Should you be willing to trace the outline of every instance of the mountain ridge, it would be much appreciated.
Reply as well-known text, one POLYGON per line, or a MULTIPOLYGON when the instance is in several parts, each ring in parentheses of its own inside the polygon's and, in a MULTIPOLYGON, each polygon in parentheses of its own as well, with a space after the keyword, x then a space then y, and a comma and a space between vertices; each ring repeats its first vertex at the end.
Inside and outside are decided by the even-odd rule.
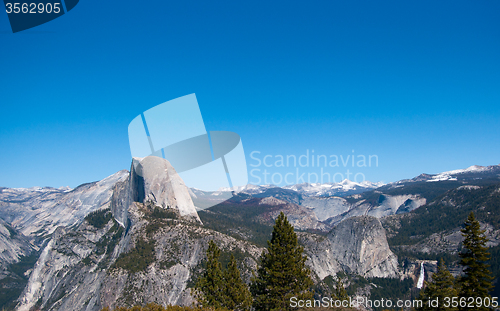
MULTIPOLYGON (((73 189, 42 188, 24 189, 0 188, 0 222, 6 223, 2 232, 8 240, 15 233, 20 237, 20 244, 33 245, 30 249, 5 253, 9 258, 3 259, 5 270, 18 259, 43 250, 36 265, 25 272, 29 280, 20 299, 19 310, 28 310, 39 302, 43 308, 54 310, 80 309, 95 310, 102 306, 128 305, 148 301, 147 294, 161 303, 189 304, 193 301, 188 289, 201 265, 205 245, 208 237, 216 237, 226 253, 238 249, 241 256, 240 265, 247 281, 269 236, 274 219, 280 212, 284 212, 299 231, 299 237, 309 257, 308 264, 319 287, 324 285, 325 279, 344 272, 365 277, 389 277, 393 278, 414 277, 420 265, 412 263, 410 272, 401 270, 395 253, 414 252, 415 248, 397 248, 394 242, 395 232, 390 220, 418 216, 422 208, 427 209, 448 202, 445 198, 447 191, 475 191, 496 183, 500 183, 498 166, 491 166, 487 169, 475 168, 441 173, 452 178, 428 182, 433 175, 420 175, 409 181, 381 186, 371 190, 346 196, 313 196, 278 187, 248 187, 251 194, 236 191, 226 198, 224 193, 218 194, 224 202, 204 210, 194 210, 196 196, 201 197, 200 190, 187 189, 182 182, 163 172, 176 173, 171 166, 147 160, 142 168, 140 162, 132 163, 130 171, 122 170, 101 181, 81 185, 73 189), (175 299, 153 291, 159 286, 180 288, 175 299), (81 281, 91 290, 86 295, 78 289, 73 295, 69 288, 78 288, 81 281), (133 258, 143 258, 145 267, 135 271, 133 258), (154 258, 140 251, 142 247, 154 250, 154 258), (142 291, 146 287, 145 295, 130 295, 134 291, 142 291), (170 258, 185 258, 189 263, 174 261, 170 258), (160 273, 168 282, 155 278, 155 273, 160 273), (344 249, 344 254, 327 251, 332 249, 344 249), (360 221, 370 225, 367 232, 365 226, 357 225, 360 221), (379 246, 373 250, 365 247, 374 243, 379 246), (139 286, 148 280, 153 283, 145 287, 139 286), (170 249, 170 255, 165 255, 165 249, 170 249), (96 215, 96 222, 88 215, 96 215), (77 276, 83 270, 84 278, 77 276), (168 245, 179 245, 175 249, 168 245)), ((495 241, 500 241, 500 234, 491 223, 495 241)), ((420 240, 425 248, 432 240, 420 240)), ((432 266, 426 266, 426 270, 432 271, 432 266)), ((452 234, 448 239, 456 240, 452 234)))

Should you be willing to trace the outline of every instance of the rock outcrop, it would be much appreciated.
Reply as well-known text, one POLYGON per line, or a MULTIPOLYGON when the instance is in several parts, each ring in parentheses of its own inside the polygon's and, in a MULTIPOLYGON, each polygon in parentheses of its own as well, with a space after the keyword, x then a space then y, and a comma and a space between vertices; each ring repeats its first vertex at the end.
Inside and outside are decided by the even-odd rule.
POLYGON ((385 231, 380 222, 377 218, 369 216, 359 216, 348 219, 342 222, 332 229, 325 239, 319 236, 313 239, 311 235, 301 234, 301 242, 306 245, 306 249, 310 258, 310 265, 317 274, 320 280, 329 275, 334 275, 340 271, 344 271, 348 273, 360 275, 364 277, 399 277, 397 258, 390 249, 386 238, 385 231))
POLYGON ((266 205, 272 207, 258 216, 261 221, 270 225, 273 225, 275 220, 282 211, 287 217, 290 224, 294 226, 294 228, 301 230, 313 229, 317 230, 326 231, 330 228, 318 221, 318 219, 311 209, 307 208, 307 207, 291 203, 272 197, 266 197, 260 200, 259 205, 266 205))
POLYGON ((116 184, 113 190, 113 197, 111 203, 111 208, 114 218, 123 226, 127 226, 128 220, 128 208, 135 202, 146 204, 151 204, 163 208, 171 208, 177 210, 181 216, 192 219, 197 222, 201 223, 187 187, 171 165, 167 160, 153 156, 142 158, 133 158, 131 167, 129 177, 125 180, 116 184))
POLYGON ((396 277, 398 272, 398 265, 397 258, 391 251, 387 242, 385 231, 380 222, 377 218, 368 216, 360 216, 348 219, 342 222, 338 225, 328 234, 328 238, 331 244, 331 249, 335 254, 334 256, 345 271, 367 277, 396 277))
POLYGON ((190 195, 188 189, 181 178, 172 166, 167 160, 153 156, 149 156, 144 158, 134 158, 131 171, 131 177, 140 180, 142 177, 143 193, 143 203, 149 202, 153 202, 158 206, 165 208, 174 208, 178 210, 181 216, 186 217, 190 217, 200 221, 190 195))

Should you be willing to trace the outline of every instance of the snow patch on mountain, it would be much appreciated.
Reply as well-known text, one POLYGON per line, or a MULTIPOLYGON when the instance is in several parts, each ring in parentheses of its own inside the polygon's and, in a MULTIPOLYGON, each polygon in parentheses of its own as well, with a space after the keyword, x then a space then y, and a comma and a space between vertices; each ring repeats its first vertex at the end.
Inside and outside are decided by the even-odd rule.
POLYGON ((486 167, 484 166, 474 165, 465 169, 461 169, 444 172, 438 175, 453 175, 466 173, 473 172, 481 172, 493 170, 491 166, 486 167))
POLYGON ((457 179, 456 175, 459 175, 469 173, 479 173, 488 172, 493 170, 498 166, 486 166, 488 167, 482 166, 474 165, 464 169, 458 169, 440 173, 432 176, 430 180, 427 180, 427 182, 445 181, 449 180, 450 181, 456 181, 457 179))
POLYGON ((456 189, 458 190, 476 190, 481 188, 480 186, 470 185, 463 185, 465 186, 461 186, 456 189))
POLYGON ((374 189, 384 185, 382 182, 375 183, 368 181, 364 181, 360 183, 354 182, 346 179, 338 183, 305 183, 293 185, 284 186, 283 189, 288 189, 296 191, 303 195, 312 196, 329 196, 339 194, 347 194, 357 192, 362 192, 374 189))

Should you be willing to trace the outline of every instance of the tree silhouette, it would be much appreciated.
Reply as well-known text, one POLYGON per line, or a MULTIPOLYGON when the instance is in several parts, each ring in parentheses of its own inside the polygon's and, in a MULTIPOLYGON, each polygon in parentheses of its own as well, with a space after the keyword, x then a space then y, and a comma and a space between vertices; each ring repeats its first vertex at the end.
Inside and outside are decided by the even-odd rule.
MULTIPOLYGON (((486 230, 481 230, 479 222, 476 219, 472 211, 466 221, 465 226, 461 231, 465 239, 462 243, 463 248, 459 255, 461 259, 460 263, 464 268, 464 274, 459 280, 460 291, 459 296, 467 300, 471 297, 475 299, 479 297, 483 300, 488 297, 491 298, 488 291, 493 287, 491 283, 492 278, 489 266, 486 262, 490 259, 490 255, 487 250, 486 244, 488 240, 484 234, 486 230)), ((475 306, 475 310, 490 310, 484 307, 475 306)), ((470 310, 470 308, 461 306, 459 310, 470 310)))
POLYGON ((232 253, 231 256, 230 261, 228 264, 227 268, 224 272, 225 290, 225 299, 224 306, 231 310, 250 310, 252 303, 252 298, 249 290, 247 286, 241 278, 240 271, 238 270, 236 261, 232 253))
POLYGON ((203 307, 221 307, 233 310, 243 311, 244 310, 250 310, 252 299, 250 292, 247 286, 241 279, 240 271, 238 270, 236 260, 232 254, 227 268, 223 271, 219 260, 220 254, 220 250, 214 241, 210 241, 207 251, 207 257, 206 268, 202 276, 198 280, 195 285, 195 297, 203 307))
POLYGON ((212 239, 207 250, 207 257, 206 268, 202 276, 198 280, 195 285, 195 297, 203 307, 222 307, 225 300, 224 297, 224 279, 220 261, 219 262, 220 250, 212 239))
POLYGON ((305 265, 307 257, 303 253, 303 247, 299 246, 297 238, 293 227, 288 221, 286 216, 281 212, 275 222, 274 228, 271 239, 268 243, 267 251, 264 251, 260 259, 260 265, 256 274, 252 279, 250 289, 254 297, 254 301, 253 305, 256 311, 265 310, 291 310, 290 303, 290 297, 296 297, 299 299, 312 299, 313 293, 309 290, 313 283, 310 277, 310 271, 305 265))

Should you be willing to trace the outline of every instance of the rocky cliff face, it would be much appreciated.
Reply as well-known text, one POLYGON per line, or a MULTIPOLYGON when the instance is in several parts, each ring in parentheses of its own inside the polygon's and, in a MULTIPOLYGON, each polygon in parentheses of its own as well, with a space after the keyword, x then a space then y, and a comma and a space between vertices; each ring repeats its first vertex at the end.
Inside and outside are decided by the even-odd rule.
POLYGON ((130 245, 109 270, 107 275, 103 282, 104 286, 101 292, 101 306, 108 306, 112 307, 153 302, 165 305, 190 305, 194 302, 191 293, 191 289, 197 276, 201 271, 206 250, 209 240, 214 240, 224 253, 234 252, 245 258, 239 266, 248 280, 250 271, 256 267, 256 261, 262 250, 246 242, 237 240, 226 235, 199 226, 195 223, 177 219, 152 219, 144 215, 140 208, 131 210, 134 216, 141 219, 131 230, 130 245), (130 267, 139 243, 144 245, 150 242, 154 249, 150 264, 141 269, 130 267))
MULTIPOLYGON (((125 177, 121 176, 105 192, 109 199, 105 204, 98 200, 91 213, 71 227, 61 226, 54 230, 50 240, 43 250, 31 274, 27 285, 19 299, 18 310, 27 311, 35 307, 44 310, 81 310, 96 311, 106 306, 113 307, 150 303, 188 305, 194 302, 190 290, 201 271, 208 241, 213 239, 222 250, 222 261, 227 260, 230 252, 236 254, 244 279, 248 282, 261 254, 264 249, 244 240, 204 227, 195 209, 187 188, 166 160, 149 157, 142 159, 134 159, 130 173, 125 177)), ((388 248, 384 230, 376 217, 362 216, 341 222, 326 236, 303 232, 297 233, 309 258, 307 262, 317 281, 342 271, 369 277, 397 277, 397 259, 388 248)), ((237 208, 244 209, 257 220, 270 225, 280 211, 284 211, 295 226, 304 229, 326 230, 309 208, 286 202, 275 198, 268 197, 261 199, 242 199, 237 208)))
POLYGON ((26 276, 30 272, 17 269, 12 269, 12 265, 19 264, 23 259, 28 257, 31 253, 36 251, 38 248, 34 245, 22 234, 0 219, 0 301, 2 308, 9 304, 8 298, 20 294, 26 284, 26 276))
POLYGON ((104 210, 98 213, 97 219, 109 220, 100 227, 102 222, 88 218, 75 230, 58 229, 40 257, 20 301, 18 310, 30 310, 33 306, 46 310, 99 310, 105 306, 113 307, 149 303, 189 305, 193 302, 189 288, 202 264, 208 241, 213 238, 224 252, 238 252, 246 258, 241 264, 248 278, 250 270, 256 266, 256 259, 262 250, 250 244, 201 227, 191 220, 184 219, 177 213, 154 216, 150 208, 141 203, 133 203, 129 209, 129 216, 132 224, 126 232, 113 217, 109 217, 110 211, 104 210))
MULTIPOLYGON (((135 203, 128 209, 132 224, 127 234, 112 217, 102 228, 89 218, 74 231, 58 229, 40 257, 17 310, 28 310, 35 306, 48 310, 98 310, 106 305, 112 307, 148 303, 190 305, 193 301, 190 291, 196 275, 200 273, 208 241, 212 239, 221 247, 223 254, 236 253, 240 259, 244 277, 248 282, 252 270, 256 268, 258 258, 263 250, 251 244, 205 228, 174 214, 161 218, 155 218, 148 207, 140 203, 135 203), (141 249, 147 249, 148 253, 141 253, 141 249)), ((319 281, 342 270, 370 277, 395 277, 397 273, 393 255, 383 243, 377 243, 379 227, 375 219, 365 217, 345 226, 334 229, 336 235, 325 237, 302 232, 299 236, 309 258, 307 263, 319 281), (353 236, 344 244, 338 240, 353 232, 353 236), (378 249, 374 255, 367 244, 374 242, 378 249), (356 238, 356 232, 360 232, 360 238, 356 238)), ((104 210, 100 214, 105 217, 109 211, 104 210)))
POLYGON ((386 238, 385 231, 380 222, 377 218, 368 216, 360 216, 348 219, 342 222, 338 225, 328 234, 328 238, 335 256, 345 271, 352 273, 359 274, 366 277, 397 277, 398 267, 397 258, 390 249, 386 238))
POLYGON ((9 225, 0 219, 0 267, 5 267, 6 265, 14 263, 19 261, 21 257, 29 255, 36 247, 32 244, 29 241, 25 236, 15 230, 9 225))
POLYGON ((37 188, 23 189, 2 189, 0 192, 0 217, 14 228, 19 231, 24 235, 31 238, 35 242, 41 243, 45 237, 49 236, 60 226, 67 227, 79 222, 90 212, 109 205, 115 184, 126 179, 129 175, 128 171, 124 170, 116 173, 100 181, 81 185, 74 189, 37 188))
POLYGON ((324 279, 327 275, 334 275, 341 271, 366 277, 398 277, 399 275, 397 258, 390 249, 385 235, 385 231, 380 222, 377 218, 368 216, 358 216, 344 221, 334 227, 326 237, 303 233, 299 234, 302 245, 303 243, 309 257, 309 263, 320 279, 324 279))
POLYGON ((392 195, 378 193, 378 200, 374 202, 370 202, 364 199, 359 200, 353 203, 348 203, 346 199, 333 197, 329 198, 310 198, 307 202, 313 209, 316 214, 321 215, 321 218, 326 225, 332 226, 352 217, 366 215, 381 218, 395 214, 407 213, 425 204, 427 200, 419 195, 408 194, 391 196, 392 195))
POLYGON ((20 188, 18 189, 0 188, 0 283, 0 307, 10 307, 28 282, 28 278, 33 271, 33 266, 40 253, 41 248, 45 247, 58 228, 68 228, 79 224, 87 214, 95 210, 109 206, 115 184, 127 178, 129 171, 120 171, 100 181, 82 185, 74 189, 64 188, 36 187, 27 189, 20 188))
POLYGON ((181 216, 191 218, 199 222, 200 221, 188 189, 180 177, 175 170, 167 160, 154 156, 150 156, 145 158, 134 158, 132 164, 130 178, 133 182, 130 187, 136 193, 133 201, 145 203, 150 202, 162 208, 172 208, 178 210, 181 216))
POLYGON ((49 310, 98 310, 104 306, 131 305, 152 302, 163 304, 191 304, 192 299, 188 285, 194 281, 193 277, 200 268, 208 240, 213 239, 220 245, 223 251, 240 253, 244 259, 241 264, 247 280, 262 250, 251 244, 202 227, 186 187, 167 161, 157 158, 135 159, 128 177, 115 183, 110 204, 88 215, 75 229, 60 227, 55 230, 51 239, 43 250, 31 274, 28 284, 19 300, 18 310, 29 310, 34 307, 49 310))

